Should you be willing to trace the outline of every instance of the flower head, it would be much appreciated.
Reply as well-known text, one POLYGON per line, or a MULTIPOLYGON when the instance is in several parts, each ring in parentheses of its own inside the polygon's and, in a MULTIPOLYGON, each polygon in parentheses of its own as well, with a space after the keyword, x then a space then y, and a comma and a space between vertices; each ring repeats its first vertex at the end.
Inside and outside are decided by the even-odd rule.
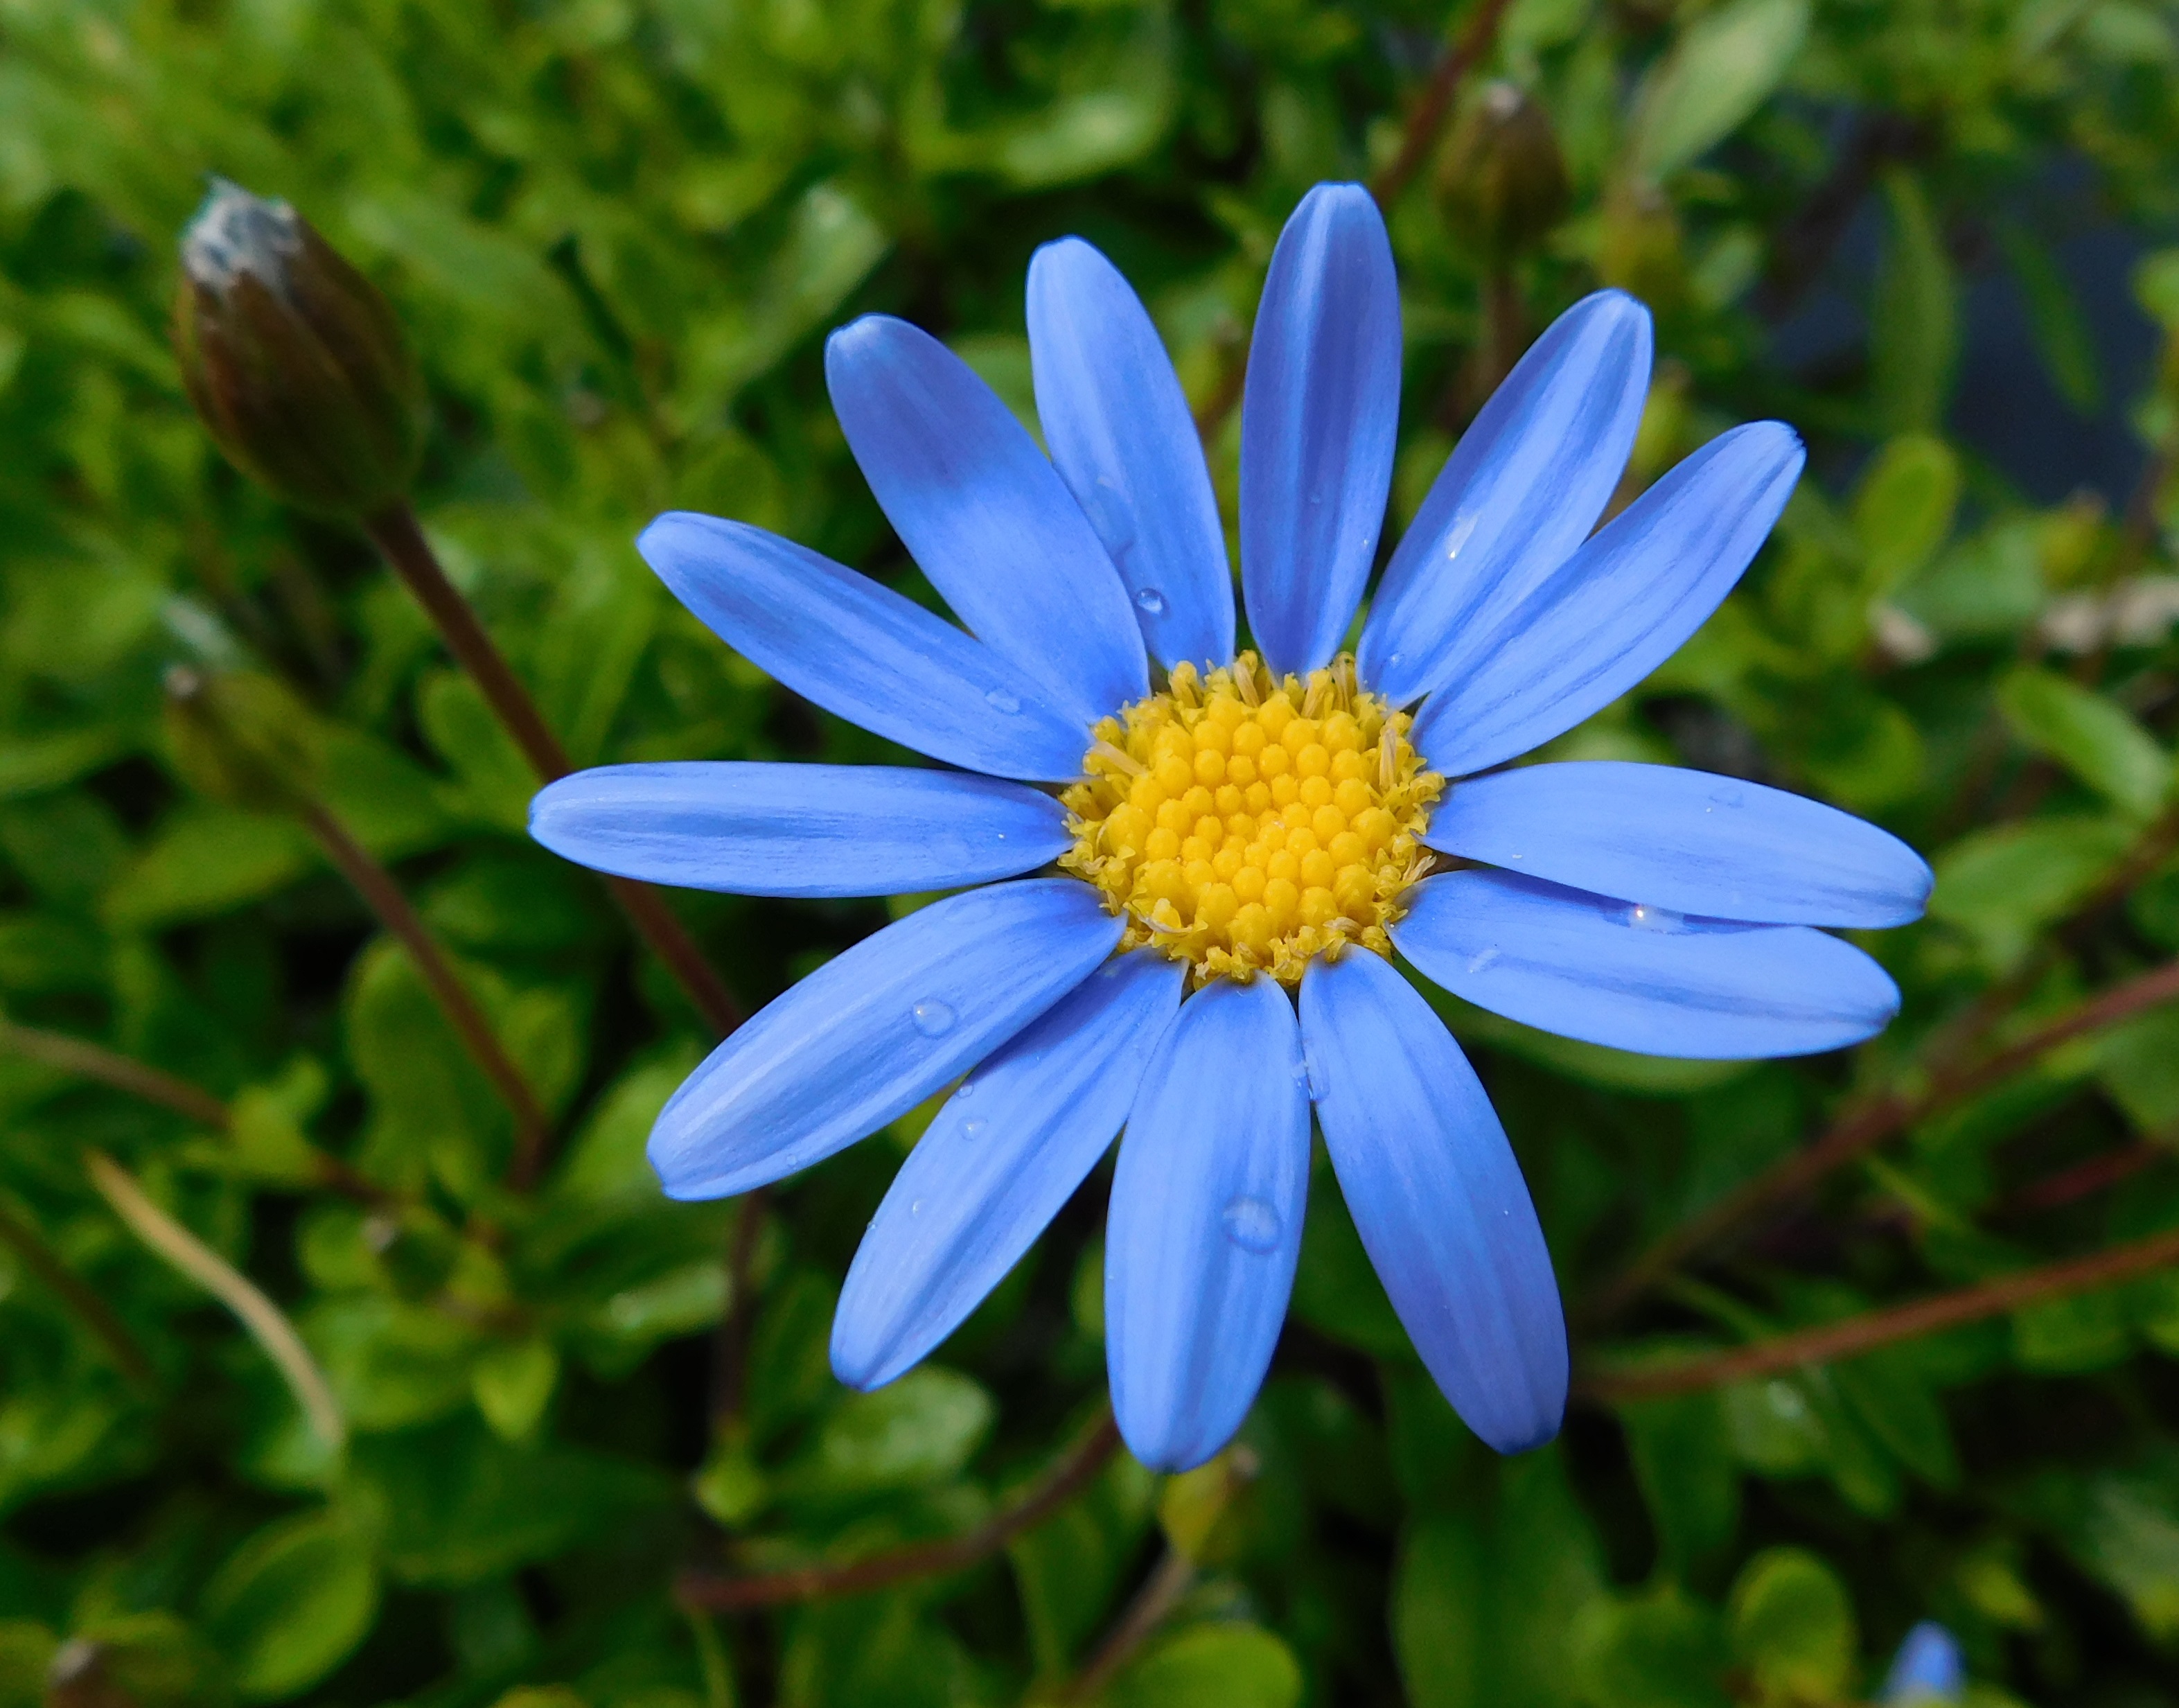
POLYGON ((953 890, 819 968, 718 1046, 661 1112, 650 1156, 673 1196, 736 1194, 811 1165, 958 1081, 881 1205, 848 1274, 832 1339, 834 1370, 864 1388, 892 1381, 943 1341, 1022 1255, 1122 1130, 1106 1231, 1106 1318, 1113 1404, 1132 1450, 1163 1469, 1202 1463, 1246 1417, 1282 1324, 1304 1216, 1312 1109, 1361 1238, 1428 1368, 1477 1434, 1509 1453, 1556 1433, 1567 1390, 1566 1335, 1548 1249, 1506 1134, 1454 1040, 1391 955, 1480 1006, 1591 1042, 1674 1055, 1751 1057, 1837 1048, 1881 1029, 1898 996, 1874 961, 1816 926, 1896 925, 1918 914, 1930 875, 1903 843, 1840 812, 1748 782, 1656 766, 1573 762, 1497 770, 1624 694, 1688 638, 1731 589, 1776 521, 1803 461, 1791 431, 1762 422, 1713 440, 1592 536, 1630 450, 1648 384, 1649 317, 1630 298, 1600 292, 1561 316, 1481 412, 1391 558, 1352 654, 1342 650, 1374 565, 1392 467, 1401 353, 1397 282, 1381 219, 1358 186, 1324 185, 1303 201, 1274 252, 1249 356, 1241 431, 1241 586, 1253 646, 1238 651, 1232 585, 1210 479, 1179 384, 1142 304, 1101 254, 1073 238, 1040 250, 1029 274, 1029 343, 1048 457, 966 365, 912 326, 870 316, 833 336, 826 375, 848 443, 897 534, 966 630, 793 543, 736 522, 673 513, 642 535, 645 557, 689 607, 744 656, 808 699, 956 770, 735 764, 624 765, 563 778, 537 797, 531 828, 545 844, 602 870, 691 887, 804 898, 953 890))
POLYGON ((1957 1640, 1944 1626, 1926 1619, 1914 1625, 1903 1640, 1888 1674, 1880 1700, 1888 1708, 1938 1708, 1962 1700, 1965 1665, 1957 1640))

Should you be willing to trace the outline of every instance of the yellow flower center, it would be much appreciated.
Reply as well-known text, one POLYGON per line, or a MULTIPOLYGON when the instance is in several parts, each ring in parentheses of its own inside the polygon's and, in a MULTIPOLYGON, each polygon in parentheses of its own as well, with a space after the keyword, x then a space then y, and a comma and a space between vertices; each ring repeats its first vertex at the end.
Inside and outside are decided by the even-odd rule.
POLYGON ((1076 843, 1059 865, 1096 886, 1127 924, 1122 948, 1153 944, 1192 964, 1196 981, 1266 974, 1293 986, 1310 959, 1354 943, 1389 956, 1386 925, 1399 915, 1398 897, 1427 870, 1430 853, 1417 840, 1444 782, 1424 767, 1408 739, 1411 718, 1358 688, 1349 654, 1309 677, 1275 679, 1251 652, 1204 678, 1184 662, 1172 671, 1168 688, 1098 723, 1084 765, 1086 780, 1062 792, 1076 843))

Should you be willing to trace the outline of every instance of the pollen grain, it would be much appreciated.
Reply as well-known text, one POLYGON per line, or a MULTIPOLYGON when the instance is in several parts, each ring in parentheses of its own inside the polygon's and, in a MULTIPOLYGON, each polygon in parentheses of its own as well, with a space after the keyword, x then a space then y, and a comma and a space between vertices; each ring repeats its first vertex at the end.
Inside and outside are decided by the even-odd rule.
POLYGON ((1099 722, 1084 760, 1085 779, 1062 792, 1075 843, 1059 865, 1100 888, 1111 910, 1127 920, 1123 949, 1150 943, 1192 965, 1196 981, 1268 975, 1293 986, 1311 958, 1355 944, 1389 956, 1386 925, 1399 915, 1399 897, 1429 868, 1430 853, 1418 840, 1443 780, 1424 768, 1408 738, 1411 719, 1358 687, 1349 654, 1307 678, 1276 678, 1249 652, 1231 667, 1203 676, 1185 662, 1173 669, 1167 688, 1099 722))

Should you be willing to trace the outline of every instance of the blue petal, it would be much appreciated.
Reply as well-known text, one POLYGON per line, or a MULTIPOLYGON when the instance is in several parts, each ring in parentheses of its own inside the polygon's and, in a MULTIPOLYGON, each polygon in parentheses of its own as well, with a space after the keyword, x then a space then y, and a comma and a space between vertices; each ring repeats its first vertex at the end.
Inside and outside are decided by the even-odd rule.
POLYGON ((1468 673, 1479 662, 1472 644, 1580 546, 1610 500, 1631 451, 1646 397, 1652 349, 1649 314, 1638 301, 1614 289, 1586 297, 1557 318, 1493 394, 1450 458, 1393 556, 1373 604, 1357 654, 1362 681, 1397 705, 1404 705, 1468 673))
POLYGON ((908 915, 826 963, 762 1009, 716 1049, 669 1099, 650 1134, 649 1156, 669 1197, 698 1199, 732 1195, 782 1178, 844 1147, 910 1108, 1019 1031, 1081 982, 1117 944, 1122 923, 1105 912, 1094 889, 1070 877, 999 884, 949 898, 908 915))
POLYGON ((1911 1628, 1890 1669, 1880 1700, 1885 1708, 1936 1708, 1936 1705, 1957 1703, 1962 1700, 1965 1684, 1963 1659, 1956 1638, 1942 1625, 1925 1619, 1911 1628))
POLYGON ((1027 300, 1028 328, 1039 415, 1052 459, 1120 571, 1151 652, 1168 667, 1185 659, 1207 668, 1227 664, 1234 656, 1234 607, 1224 537, 1201 445, 1182 388, 1151 320, 1127 281, 1100 251, 1077 237, 1040 247, 1029 265, 1027 300))
POLYGON ((1929 867, 1910 847, 1885 831, 1836 809, 1759 784, 1693 770, 1615 761, 1533 765, 1456 784, 1432 814, 1423 838, 1433 848, 1590 892, 1697 914, 1743 921, 1873 928, 1904 925, 1920 917, 1934 881, 1929 867))
POLYGON ((1035 869, 1071 847, 1063 809, 1051 797, 1022 785, 962 773, 876 766, 665 761, 596 768, 559 779, 539 793, 530 806, 530 833, 546 848, 590 868, 664 885, 774 897, 870 897, 963 887, 1035 869))
POLYGON ((1106 1331, 1111 1399, 1122 1436, 1136 1458, 1154 1470, 1182 1471, 1207 1460, 1229 1441, 1249 1412, 1280 1334, 1298 1259, 1309 1169, 1309 1110, 1294 1010, 1280 985, 1264 978, 1245 986, 1216 981, 1184 1004, 1157 1052, 1128 1118, 1113 1180, 1106 1252, 1106 1331))
POLYGON ((1011 1269, 1095 1166, 1125 1120, 1152 1051, 1177 1006, 1183 967, 1147 948, 1112 959, 984 1063, 944 1106, 903 1165, 855 1255, 841 1299, 832 1335, 832 1365, 842 1381, 866 1390, 893 1381, 944 1340, 1011 1269))
POLYGON ((866 481, 912 557, 969 629, 1021 669, 1045 682, 1085 721, 1095 721, 1149 692, 1144 651, 1127 594, 1095 533, 1058 475, 1006 404, 959 358, 919 329, 890 316, 867 316, 832 335, 826 348, 826 377, 837 415, 866 481))
POLYGON ((1240 460, 1240 534, 1244 600, 1256 645, 1275 672, 1302 673, 1330 662, 1345 634, 1373 563, 1392 473, 1400 383, 1401 327, 1397 286, 1389 240, 1374 200, 1358 184, 1319 184, 1291 216, 1274 251, 1254 332, 1243 398, 1240 460))
POLYGON ((1396 946, 1424 975, 1471 1002, 1544 1030, 1627 1051, 1681 1057, 1740 1059, 1812 1053, 1856 1043, 1883 1029, 1898 1008, 1898 990, 1880 967, 1852 945, 1803 925, 1768 926, 1682 916, 1501 872, 1473 870, 1430 878, 1407 893, 1410 912, 1390 931, 1396 946))
POLYGON ((1319 1121, 1355 1225, 1399 1316, 1437 1383, 1474 1432, 1503 1454, 1535 1447, 1556 1434, 1565 1409, 1569 1365, 1564 1321, 1549 1252, 1518 1165, 1485 1090, 1457 1046, 1423 997, 1380 955, 1359 950, 1309 965, 1301 989, 1301 1019, 1319 1121))
POLYGON ((1417 722, 1414 740, 1433 769, 1450 777, 1471 773, 1505 761, 1570 728, 1638 684, 1692 635, 1733 586, 1768 535, 1798 476, 1804 458, 1798 437, 1781 423, 1759 421, 1723 434, 1682 461, 1484 633, 1463 637, 1463 655, 1478 661, 1474 669, 1430 698, 1417 722))
POLYGON ((1079 777, 1089 742, 1088 719, 989 647, 887 588, 787 540, 745 524, 689 513, 669 513, 655 520, 639 538, 638 549, 678 599, 727 644, 788 688, 840 717, 926 755, 980 772, 1030 780, 1063 781, 1079 777))

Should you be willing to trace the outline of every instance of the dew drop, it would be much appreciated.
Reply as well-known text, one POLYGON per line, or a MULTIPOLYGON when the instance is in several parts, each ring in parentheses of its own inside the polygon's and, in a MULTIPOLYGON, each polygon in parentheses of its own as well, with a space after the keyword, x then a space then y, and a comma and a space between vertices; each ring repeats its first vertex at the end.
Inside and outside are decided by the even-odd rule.
POLYGON ((984 1118, 970 1118, 963 1123, 961 1130, 963 1138, 973 1140, 979 1137, 988 1127, 988 1123, 984 1118))
POLYGON ((1488 969, 1490 966, 1500 958, 1500 950, 1495 946, 1485 947, 1470 958, 1468 967, 1468 974, 1479 975, 1488 969))
POLYGON ((919 1199, 911 1201, 908 1213, 913 1217, 919 1216, 923 1206, 924 1200, 919 1199))
POLYGON ((1153 587, 1145 587, 1135 592, 1134 603, 1144 612, 1151 616, 1161 616, 1167 611, 1167 601, 1161 590, 1153 587))
POLYGON ((912 1010, 912 1019, 918 1030, 929 1037, 942 1036, 952 1028, 957 1019, 954 1009, 943 1002, 935 999, 927 999, 916 1002, 912 1010))
POLYGON ((1715 805, 1732 809, 1742 808, 1745 803, 1745 793, 1738 785, 1725 784, 1710 791, 1709 799, 1715 805))
POLYGON ((974 1095, 979 1083, 970 1079, 963 1079, 956 1089, 954 1095, 956 1098, 967 1098, 974 1095))
POLYGON ((1328 1074, 1324 1063, 1317 1053, 1305 1046, 1297 1068, 1297 1076, 1305 1086, 1313 1100, 1321 1101, 1328 1094, 1328 1074))
POLYGON ((1019 713, 1022 703, 1018 697, 1001 689, 995 688, 988 691, 985 697, 987 703, 1000 712, 1011 715, 1019 713))
POLYGON ((1635 929, 1652 931, 1668 932, 1678 930, 1683 923, 1683 916, 1672 911, 1649 905, 1637 904, 1628 909, 1625 917, 1627 925, 1635 929))
POLYGON ((1278 1243, 1282 1224, 1277 1211, 1262 1199, 1244 1194, 1232 1198, 1225 1206, 1221 1218, 1226 1237, 1242 1249, 1260 1255, 1271 1251, 1278 1243))

